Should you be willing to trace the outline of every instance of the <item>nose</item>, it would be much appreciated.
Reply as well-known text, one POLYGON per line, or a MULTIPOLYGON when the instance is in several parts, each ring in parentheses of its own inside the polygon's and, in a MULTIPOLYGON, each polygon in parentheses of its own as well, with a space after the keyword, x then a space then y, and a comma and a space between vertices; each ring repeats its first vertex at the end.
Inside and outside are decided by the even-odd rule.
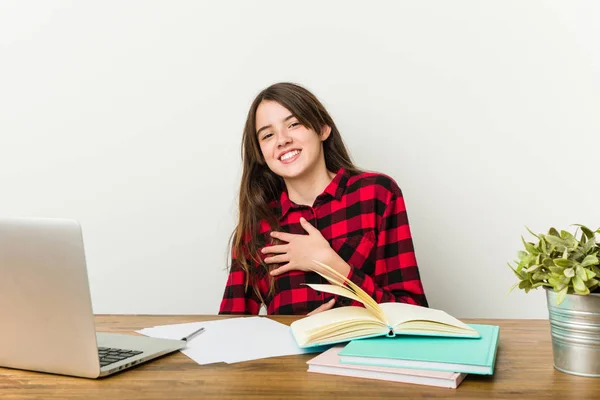
POLYGON ((292 142, 291 136, 287 134, 289 133, 284 129, 283 129, 278 133, 277 138, 278 136, 277 143, 278 147, 282 147, 292 142))

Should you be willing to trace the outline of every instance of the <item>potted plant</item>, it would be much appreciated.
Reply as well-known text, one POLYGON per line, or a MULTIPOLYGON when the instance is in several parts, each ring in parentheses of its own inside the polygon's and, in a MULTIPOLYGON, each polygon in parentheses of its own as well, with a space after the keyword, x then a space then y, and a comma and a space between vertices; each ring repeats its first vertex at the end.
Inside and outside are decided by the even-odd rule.
POLYGON ((547 234, 535 234, 527 229, 536 239, 531 243, 522 238, 524 249, 518 252, 518 260, 509 265, 519 280, 511 289, 518 287, 526 292, 539 287, 545 288, 551 328, 554 360, 554 367, 558 370, 575 375, 600 377, 600 261, 598 257, 600 246, 595 238, 600 229, 593 231, 582 225, 578 225, 574 234, 564 230, 558 231, 554 228, 550 228, 547 234))

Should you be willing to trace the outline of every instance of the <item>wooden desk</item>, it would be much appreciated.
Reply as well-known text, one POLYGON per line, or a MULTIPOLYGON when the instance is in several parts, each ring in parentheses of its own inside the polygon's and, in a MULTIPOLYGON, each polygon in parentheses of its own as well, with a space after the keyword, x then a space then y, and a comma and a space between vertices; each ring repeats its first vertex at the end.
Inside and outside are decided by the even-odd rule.
MULTIPOLYGON (((548 320, 464 320, 468 322, 500 325, 500 343, 494 377, 469 375, 458 389, 448 389, 311 373, 307 372, 306 361, 315 356, 310 354, 258 360, 229 365, 225 364, 198 365, 181 353, 171 354, 122 373, 97 380, 91 380, 0 368, 0 396, 3 400, 14 399, 122 399, 238 399, 372 399, 424 398, 481 399, 550 399, 600 399, 600 378, 586 378, 569 375, 554 370, 548 320)), ((97 328, 101 331, 130 333, 141 328, 157 325, 215 319, 220 318, 216 316, 97 316, 97 328)), ((290 324, 295 317, 275 317, 276 321, 290 324)))

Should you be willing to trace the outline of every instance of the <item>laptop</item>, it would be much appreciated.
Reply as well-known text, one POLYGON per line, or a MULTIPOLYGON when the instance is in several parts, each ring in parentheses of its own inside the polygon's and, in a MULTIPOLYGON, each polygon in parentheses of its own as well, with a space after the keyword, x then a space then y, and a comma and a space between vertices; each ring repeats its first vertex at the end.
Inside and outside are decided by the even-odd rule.
POLYGON ((132 335, 96 332, 90 294, 82 232, 78 221, 63 219, 15 218, 0 218, 0 367, 4 367, 89 378, 103 377, 178 350, 185 346, 185 341, 152 338, 132 335))

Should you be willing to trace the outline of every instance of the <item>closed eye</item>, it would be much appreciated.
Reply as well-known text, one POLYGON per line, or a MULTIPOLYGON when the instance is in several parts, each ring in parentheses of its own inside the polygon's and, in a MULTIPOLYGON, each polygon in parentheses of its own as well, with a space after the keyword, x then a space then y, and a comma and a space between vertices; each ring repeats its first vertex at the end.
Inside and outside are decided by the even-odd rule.
POLYGON ((300 125, 300 123, 296 122, 294 122, 290 124, 289 127, 290 128, 292 128, 300 125))
POLYGON ((268 134, 264 134, 261 139, 262 140, 263 140, 267 139, 273 135, 272 133, 266 133, 268 134))

